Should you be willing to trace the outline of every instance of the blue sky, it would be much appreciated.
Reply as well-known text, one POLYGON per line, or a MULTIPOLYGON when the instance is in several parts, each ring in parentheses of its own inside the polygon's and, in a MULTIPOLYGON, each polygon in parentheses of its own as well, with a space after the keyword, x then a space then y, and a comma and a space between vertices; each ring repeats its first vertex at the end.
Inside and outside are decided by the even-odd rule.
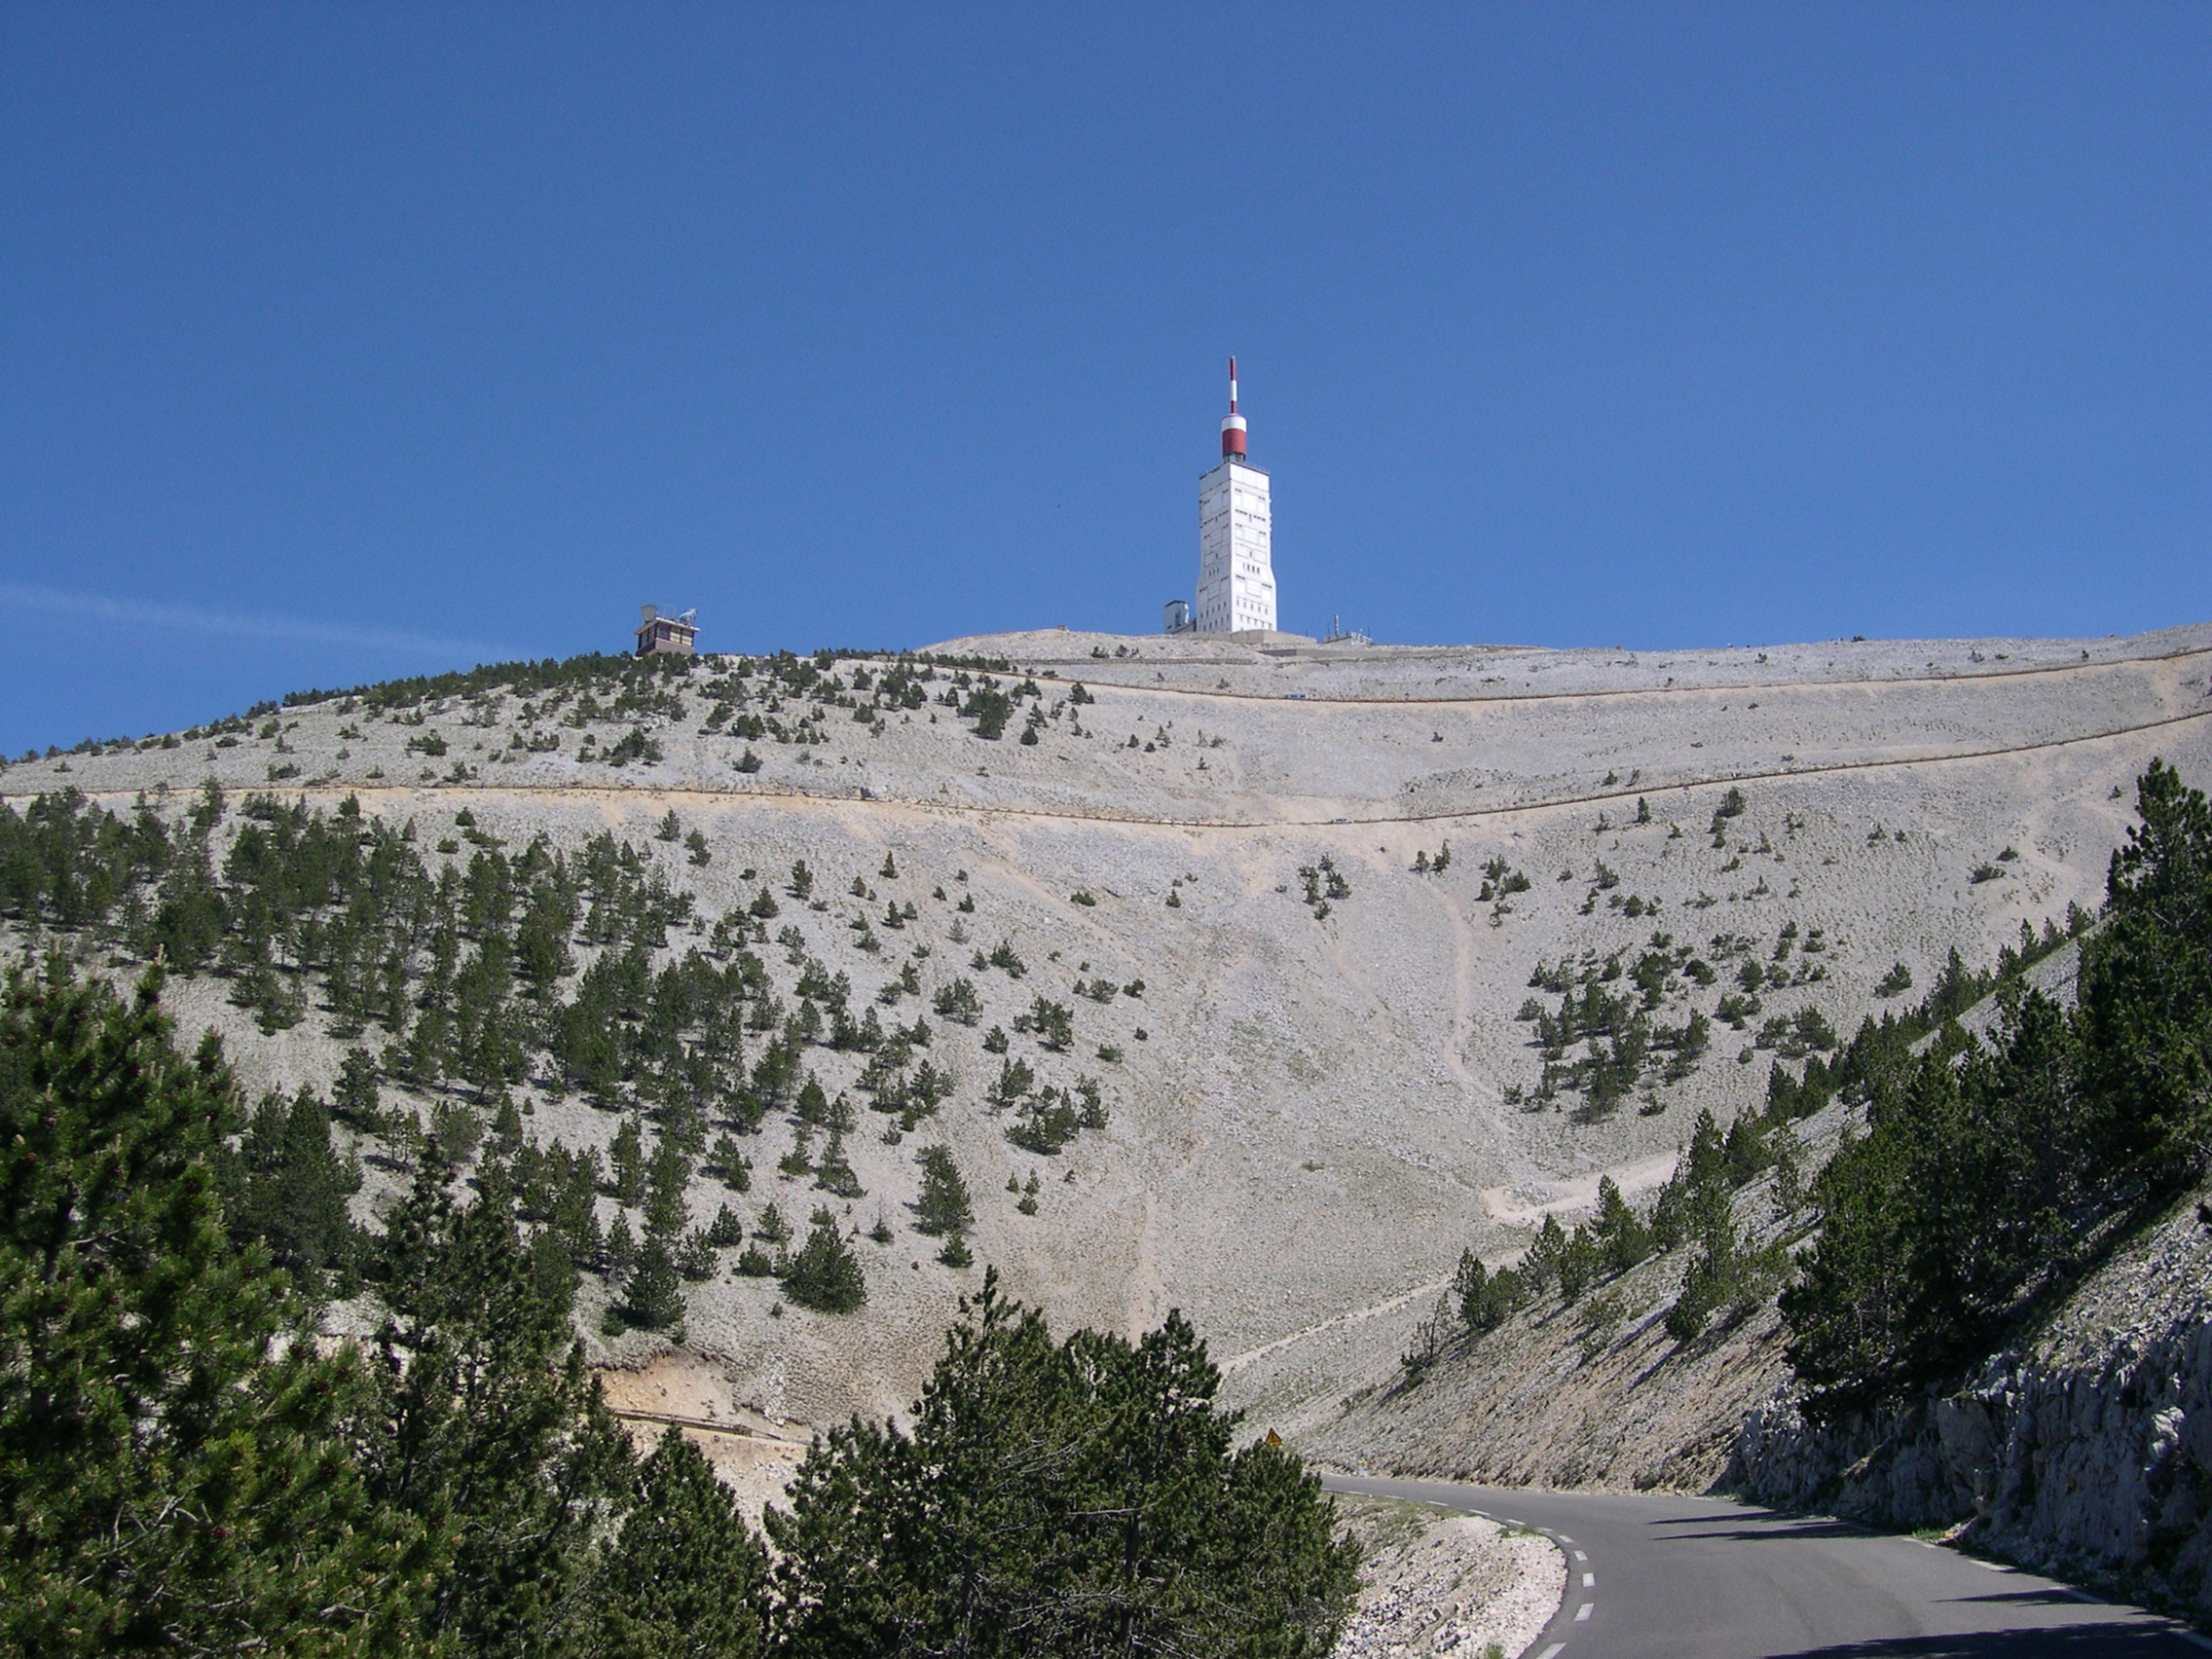
POLYGON ((624 645, 640 601, 697 608, 711 648, 921 644, 959 633, 1062 623, 1144 633, 1197 576, 1196 480, 1215 453, 1224 356, 1238 353, 1255 461, 1272 471, 1283 625, 1315 632, 1335 614, 1383 640, 1668 645, 1838 636, 2131 632, 2212 615, 2212 7, 2183 6, 733 7, 49 5, 14 0, 0 24, 0 748, 167 729, 298 687, 624 645))

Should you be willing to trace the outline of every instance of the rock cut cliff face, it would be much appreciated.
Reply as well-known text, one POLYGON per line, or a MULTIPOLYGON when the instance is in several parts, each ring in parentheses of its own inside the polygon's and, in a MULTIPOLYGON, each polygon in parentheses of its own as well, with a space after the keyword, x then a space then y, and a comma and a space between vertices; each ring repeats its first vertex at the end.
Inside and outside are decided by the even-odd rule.
POLYGON ((2201 1191, 2183 1198, 2114 1255, 2021 1346, 1993 1359, 1968 1387, 1903 1408, 1816 1427, 1783 1397, 1751 1413, 1734 1449, 1729 1482, 1763 1502, 1823 1509, 1895 1528, 1961 1528, 1965 1539, 2013 1560, 2182 1608, 2199 1618, 2212 1614, 2212 1237, 2201 1191))
MULTIPOLYGON (((797 722, 757 695, 714 714, 723 663, 703 661, 644 713, 571 700, 553 716, 514 694, 429 700, 382 719, 325 698, 235 732, 49 758, 0 769, 9 803, 66 789, 181 821, 205 779, 331 811, 348 798, 461 868, 481 837, 519 849, 540 834, 568 857, 607 830, 693 901, 699 928, 671 937, 662 963, 703 943, 708 924, 774 887, 798 946, 757 945, 789 1008, 800 954, 849 978, 858 1010, 910 966, 920 985, 894 1012, 912 1019, 958 977, 973 980, 981 1011, 975 1027, 937 1018, 931 1056, 955 1086, 928 1129, 894 1145, 865 1109, 847 1149, 864 1198, 842 1200, 776 1171, 795 1129, 779 1117, 747 1141, 756 1183, 742 1200, 700 1174, 690 1211, 832 1208, 864 1259, 870 1300, 850 1317, 778 1307, 774 1283, 719 1272, 687 1292, 689 1345, 722 1376, 729 1405, 809 1424, 908 1401, 984 1261, 1055 1322, 1140 1331, 1178 1306, 1199 1326, 1255 1426, 1312 1433, 1385 1374, 1466 1247, 1506 1260, 1549 1212, 1575 1219, 1608 1172, 1633 1198, 1657 1185, 1701 1108, 1726 1122, 1763 1097, 1762 1022, 1815 1008, 1841 1033, 1887 1005, 1877 987, 1899 962, 1925 986, 1952 949, 1984 963, 2021 928, 2097 902, 2136 774, 2162 754, 2193 783, 2212 782, 2212 627, 2126 641, 1839 644, 1666 652, 1244 646, 1055 632, 957 641, 942 649, 1008 660, 1001 685, 1035 677, 1048 720, 991 743, 939 700, 902 708, 809 705, 803 742, 739 733, 754 717, 797 722), (1649 950, 1686 954, 1657 983, 1654 1020, 1713 1015, 1754 960, 1767 976, 1743 1026, 1716 1017, 1703 1062, 1601 1109, 1570 1090, 1540 1100, 1530 981, 1619 964, 1611 987, 1649 950), (1008 1056, 1062 1087, 1095 1076, 1111 1120, 1050 1157, 1014 1147, 984 1095, 1008 1056), (912 1227, 917 1144, 947 1143, 976 1194, 975 1270, 947 1268, 912 1227), (1049 1052, 1014 1023, 1040 994, 1072 1008, 1074 1043, 1049 1052), (706 864, 655 831, 670 812, 705 841, 706 864), (1304 883, 1326 860, 1349 891, 1317 903, 1304 883), (1004 942, 1027 968, 1020 978, 971 962, 1004 942), (796 859, 819 872, 811 902, 784 893, 796 859), (1014 1032, 1012 1056, 981 1047, 992 1025, 1014 1032)), ((220 1028, 249 1088, 331 1086, 344 1048, 319 1015, 267 1034, 212 977, 170 984, 183 1030, 220 1028)), ((518 1087, 529 1136, 607 1151, 624 1117, 540 1074, 518 1087)), ((864 1054, 809 1051, 825 1090, 861 1096, 864 1054)), ((1626 1484, 1653 1464, 1641 1454, 1574 1465, 1626 1484)), ((660 1341, 634 1333, 604 1348, 609 1361, 645 1362, 660 1341)), ((1635 1365, 1631 1316, 1597 1363, 1635 1365)), ((363 1209, 388 1198, 373 1166, 363 1209)))

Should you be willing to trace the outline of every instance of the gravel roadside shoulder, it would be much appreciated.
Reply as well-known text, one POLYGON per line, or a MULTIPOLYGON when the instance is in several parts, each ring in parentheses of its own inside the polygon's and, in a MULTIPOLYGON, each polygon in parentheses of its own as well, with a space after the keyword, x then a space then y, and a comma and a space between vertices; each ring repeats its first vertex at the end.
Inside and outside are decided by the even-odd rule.
POLYGON ((1382 1655, 1516 1659, 1533 1644, 1561 1605, 1566 1580, 1565 1559, 1554 1542, 1540 1534, 1419 1503, 1339 1496, 1339 1508, 1368 1550, 1359 1605, 1334 1649, 1335 1659, 1381 1659, 1382 1655))

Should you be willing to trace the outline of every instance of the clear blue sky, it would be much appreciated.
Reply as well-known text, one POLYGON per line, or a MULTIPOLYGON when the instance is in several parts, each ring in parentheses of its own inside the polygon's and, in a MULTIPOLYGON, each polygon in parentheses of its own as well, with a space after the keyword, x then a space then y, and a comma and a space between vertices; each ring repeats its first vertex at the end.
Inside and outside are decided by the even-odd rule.
POLYGON ((1197 577, 1196 481, 1215 453, 1224 355, 1238 353, 1255 461, 1273 472, 1282 624, 1310 633, 1336 613, 1382 640, 1667 645, 1838 636, 2128 632, 2212 616, 2212 6, 1265 7, 47 5, 13 0, 0 32, 0 746, 179 726, 296 687, 625 645, 640 601, 697 608, 711 648, 921 644, 959 633, 1060 623, 1143 633, 1197 577))

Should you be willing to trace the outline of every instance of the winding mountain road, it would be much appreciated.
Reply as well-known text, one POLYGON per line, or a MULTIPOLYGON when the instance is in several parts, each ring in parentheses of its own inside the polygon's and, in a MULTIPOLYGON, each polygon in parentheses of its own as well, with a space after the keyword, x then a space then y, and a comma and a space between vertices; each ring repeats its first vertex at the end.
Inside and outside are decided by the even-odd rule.
POLYGON ((1559 1613, 1529 1652, 1530 1659, 2182 1659, 2212 1650, 2212 1641, 2140 1608, 2103 1603, 2060 1583, 1906 1537, 1872 1533, 1834 1520, 1790 1516, 1730 1501, 1669 1495, 1554 1493, 1406 1480, 1328 1476, 1329 1491, 1424 1501, 1539 1530, 1555 1537, 1568 1561, 1567 1586, 1559 1613))

